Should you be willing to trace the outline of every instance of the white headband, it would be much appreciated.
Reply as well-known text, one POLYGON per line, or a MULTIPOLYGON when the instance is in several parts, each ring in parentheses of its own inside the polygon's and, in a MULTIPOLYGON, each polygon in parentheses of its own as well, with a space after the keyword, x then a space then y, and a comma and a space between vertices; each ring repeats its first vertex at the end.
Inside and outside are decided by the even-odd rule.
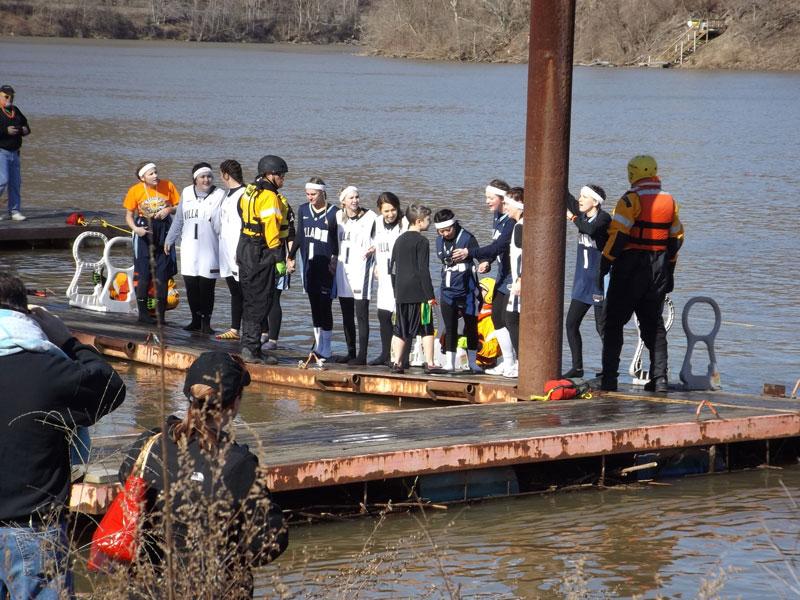
POLYGON ((524 210, 524 204, 510 197, 505 197, 504 204, 514 209, 520 210, 524 210))
POLYGON ((456 223, 456 219, 452 219, 442 222, 438 222, 434 223, 434 225, 437 230, 439 229, 443 229, 448 228, 452 226, 456 223))
POLYGON ((351 185, 344 188, 339 194, 339 200, 340 202, 344 201, 345 197, 349 195, 351 193, 358 193, 358 188, 354 186, 351 185))
POLYGON ((591 188, 587 186, 583 186, 580 191, 580 194, 590 197, 596 200, 598 204, 602 204, 604 200, 598 193, 591 188))
POLYGON ((326 186, 324 184, 320 184, 309 182, 305 184, 305 190, 315 190, 324 191, 326 190, 326 186))
POLYGON ((208 174, 212 174, 212 169, 204 166, 199 168, 195 171, 193 173, 193 180, 200 176, 201 175, 208 174))
POLYGON ((138 177, 142 178, 149 170, 157 168, 155 164, 151 162, 149 162, 140 168, 137 173, 138 177))
POLYGON ((496 196, 505 197, 506 195, 506 191, 496 187, 489 185, 487 185, 485 189, 486 193, 496 196))

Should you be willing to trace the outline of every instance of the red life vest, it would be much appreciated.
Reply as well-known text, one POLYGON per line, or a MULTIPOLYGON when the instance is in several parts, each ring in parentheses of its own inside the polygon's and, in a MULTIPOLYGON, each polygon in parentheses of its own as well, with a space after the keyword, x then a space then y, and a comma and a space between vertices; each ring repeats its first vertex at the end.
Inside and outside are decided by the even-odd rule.
POLYGON ((624 249, 627 250, 631 249, 653 251, 666 251, 669 236, 675 213, 675 201, 671 194, 662 190, 660 180, 647 178, 639 181, 628 193, 637 195, 642 210, 630 230, 629 240, 624 249))

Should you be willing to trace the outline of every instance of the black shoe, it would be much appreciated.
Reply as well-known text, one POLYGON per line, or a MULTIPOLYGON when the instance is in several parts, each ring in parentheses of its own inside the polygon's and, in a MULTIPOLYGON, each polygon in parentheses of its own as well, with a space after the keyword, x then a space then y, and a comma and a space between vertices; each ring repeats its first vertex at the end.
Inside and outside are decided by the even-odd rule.
POLYGON ((200 331, 201 327, 201 325, 199 321, 194 319, 192 319, 192 321, 181 329, 185 330, 183 331, 200 331))
POLYGON ((342 364, 349 363, 350 360, 355 358, 355 354, 349 354, 345 355, 336 355, 332 356, 331 360, 332 362, 342 364))
POLYGON ((660 393, 667 393, 669 390, 669 386, 667 381, 665 377, 656 377, 648 382, 644 387, 645 391, 660 393))
POLYGON ((369 367, 370 366, 379 366, 386 365, 387 361, 386 357, 382 356, 380 356, 368 362, 369 367))
POLYGON ((616 378, 610 379, 612 378, 602 378, 600 388, 603 391, 617 391, 618 387, 618 383, 616 378))
POLYGON ((425 374, 451 374, 454 372, 448 370, 436 367, 430 367, 427 363, 423 363, 422 367, 425 374))
POLYGON ((351 359, 347 362, 348 365, 353 366, 357 366, 366 365, 366 358, 356 357, 351 359))
POLYGON ((393 374, 403 374, 404 372, 404 368, 400 365, 395 363, 393 364, 392 364, 390 368, 390 372, 393 374))
POLYGON ((244 347, 240 352, 240 355, 243 360, 248 363, 264 364, 264 357, 258 352, 254 352, 248 348, 244 347))
POLYGON ((264 364, 271 365, 277 365, 279 361, 276 357, 270 354, 265 354, 267 355, 263 355, 262 359, 264 364))
POLYGON ((562 375, 562 377, 567 379, 572 378, 583 378, 584 374, 584 370, 581 368, 574 368, 574 367, 562 375))
POLYGON ((206 317, 204 316, 201 320, 200 333, 207 335, 213 335, 217 332, 210 326, 210 317, 206 317))

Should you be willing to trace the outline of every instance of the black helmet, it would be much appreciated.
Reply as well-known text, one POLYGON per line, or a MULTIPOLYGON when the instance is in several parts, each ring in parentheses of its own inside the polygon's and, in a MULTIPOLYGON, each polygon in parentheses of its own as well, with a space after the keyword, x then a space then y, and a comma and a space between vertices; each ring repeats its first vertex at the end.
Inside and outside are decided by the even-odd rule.
POLYGON ((274 155, 266 155, 259 160, 257 170, 258 175, 273 174, 285 174, 288 170, 288 164, 281 158, 274 155))

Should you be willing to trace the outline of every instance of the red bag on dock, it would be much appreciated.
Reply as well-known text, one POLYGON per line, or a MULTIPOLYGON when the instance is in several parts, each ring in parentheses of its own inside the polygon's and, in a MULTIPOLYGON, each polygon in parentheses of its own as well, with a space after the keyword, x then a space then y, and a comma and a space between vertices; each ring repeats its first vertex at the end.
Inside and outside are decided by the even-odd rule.
POLYGON ((545 394, 549 400, 561 400, 574 398, 578 396, 580 391, 574 382, 569 379, 560 379, 556 380, 549 380, 545 382, 544 387, 545 394))
POLYGON ((85 222, 85 218, 83 214, 79 212, 74 212, 67 216, 65 223, 68 225, 83 225, 85 222))

